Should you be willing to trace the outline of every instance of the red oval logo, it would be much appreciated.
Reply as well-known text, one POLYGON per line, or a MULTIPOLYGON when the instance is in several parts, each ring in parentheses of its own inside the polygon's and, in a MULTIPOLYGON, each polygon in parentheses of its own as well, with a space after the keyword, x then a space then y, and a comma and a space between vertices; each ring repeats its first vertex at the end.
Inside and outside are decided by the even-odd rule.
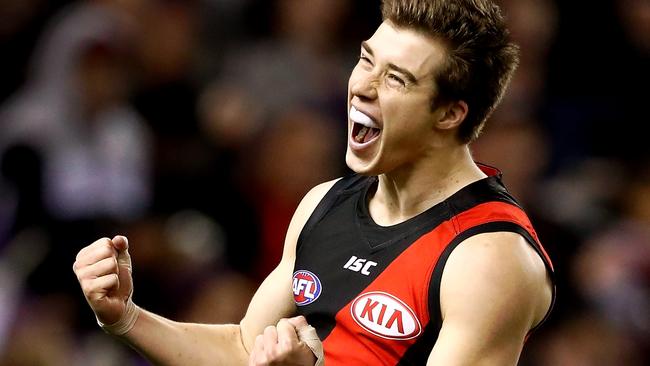
POLYGON ((412 339, 420 335, 421 331, 421 326, 417 317, 413 311, 402 301, 393 295, 383 292, 376 291, 362 294, 357 297, 353 302, 351 306, 351 314, 354 320, 364 329, 377 336, 388 339, 397 340, 405 340, 412 339))

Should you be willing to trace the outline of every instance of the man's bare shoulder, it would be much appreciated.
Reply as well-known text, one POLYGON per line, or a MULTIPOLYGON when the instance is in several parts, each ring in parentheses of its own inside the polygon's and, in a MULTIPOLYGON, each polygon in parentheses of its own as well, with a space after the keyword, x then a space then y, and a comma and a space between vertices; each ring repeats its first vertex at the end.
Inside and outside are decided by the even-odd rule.
POLYGON ((551 306, 552 294, 552 285, 543 261, 528 242, 518 234, 505 232, 479 234, 465 240, 451 253, 444 268, 440 292, 441 311, 443 319, 442 329, 427 364, 482 365, 515 365, 528 332, 543 319, 551 306))
POLYGON ((550 305, 551 299, 551 287, 548 274, 543 261, 531 245, 519 234, 508 232, 496 232, 476 235, 465 240, 453 251, 448 260, 444 271, 441 292, 441 301, 443 316, 458 309, 457 302, 464 302, 466 306, 481 306, 486 313, 493 312, 505 316, 518 316, 524 318, 521 322, 529 324, 529 330, 544 317, 550 305), (480 304, 470 305, 476 300, 480 300, 480 304), (454 304, 447 304, 447 299, 454 304))
POLYGON ((315 209, 318 204, 324 197, 337 181, 342 178, 338 178, 336 179, 319 184, 312 188, 303 198, 296 211, 295 215, 299 215, 300 217, 304 219, 302 227, 304 223, 312 213, 315 209))

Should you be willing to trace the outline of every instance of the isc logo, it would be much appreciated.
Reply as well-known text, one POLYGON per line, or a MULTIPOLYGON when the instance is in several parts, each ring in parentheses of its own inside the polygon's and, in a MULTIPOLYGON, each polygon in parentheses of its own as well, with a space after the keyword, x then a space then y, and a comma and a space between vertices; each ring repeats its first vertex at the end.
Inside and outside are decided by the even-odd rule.
POLYGON ((351 306, 351 314, 354 320, 364 329, 377 336, 388 339, 401 340, 407 340, 417 337, 421 332, 421 326, 415 314, 406 304, 396 297, 387 293, 381 292, 370 292, 359 295, 353 302, 351 306))
POLYGON ((348 269, 355 272, 359 272, 362 274, 367 276, 370 275, 369 269, 372 267, 377 266, 377 262, 369 261, 365 259, 359 258, 353 255, 346 263, 342 268, 348 269))
POLYGON ((321 283, 317 276, 311 272, 306 270, 298 270, 293 275, 293 281, 292 285, 295 303, 299 306, 307 305, 315 301, 320 296, 322 288, 321 283))

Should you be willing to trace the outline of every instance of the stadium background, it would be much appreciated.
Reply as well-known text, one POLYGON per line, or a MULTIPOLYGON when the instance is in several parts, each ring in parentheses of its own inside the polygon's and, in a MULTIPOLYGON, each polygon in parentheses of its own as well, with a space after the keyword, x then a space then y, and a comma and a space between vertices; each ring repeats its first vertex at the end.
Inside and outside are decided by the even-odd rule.
MULTIPOLYGON (((256 285, 277 261, 288 220, 300 197, 315 183, 344 174, 346 81, 357 57, 360 41, 370 36, 380 20, 377 0, 96 0, 92 1, 0 0, 0 158, 0 365, 146 365, 137 354, 99 331, 70 270, 77 250, 100 236, 129 235, 134 263, 135 301, 143 307, 178 320, 208 322, 238 322, 256 285)), ((646 0, 604 0, 585 2, 550 0, 502 0, 515 39, 521 46, 523 60, 504 102, 473 149, 477 160, 502 168, 505 182, 528 210, 557 268, 559 298, 550 321, 527 344, 520 365, 644 365, 650 361, 650 158, 646 135, 650 41, 650 3, 646 0)))

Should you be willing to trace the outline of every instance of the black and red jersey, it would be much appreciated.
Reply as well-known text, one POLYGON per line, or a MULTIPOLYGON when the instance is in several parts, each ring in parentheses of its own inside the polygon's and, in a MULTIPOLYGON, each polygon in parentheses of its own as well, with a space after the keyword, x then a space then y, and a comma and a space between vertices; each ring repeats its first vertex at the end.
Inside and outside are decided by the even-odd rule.
POLYGON ((480 233, 505 231, 518 233, 526 239, 542 258, 549 272, 553 271, 552 265, 525 213, 503 186, 499 172, 491 167, 480 166, 489 177, 469 184, 444 201, 405 222, 387 227, 377 225, 370 216, 367 204, 368 192, 376 187, 377 178, 354 175, 339 180, 323 198, 301 232, 298 243, 293 281, 294 297, 298 310, 317 331, 324 344, 326 365, 424 365, 435 343, 442 324, 439 295, 443 270, 447 259, 455 247, 467 238, 480 233))

